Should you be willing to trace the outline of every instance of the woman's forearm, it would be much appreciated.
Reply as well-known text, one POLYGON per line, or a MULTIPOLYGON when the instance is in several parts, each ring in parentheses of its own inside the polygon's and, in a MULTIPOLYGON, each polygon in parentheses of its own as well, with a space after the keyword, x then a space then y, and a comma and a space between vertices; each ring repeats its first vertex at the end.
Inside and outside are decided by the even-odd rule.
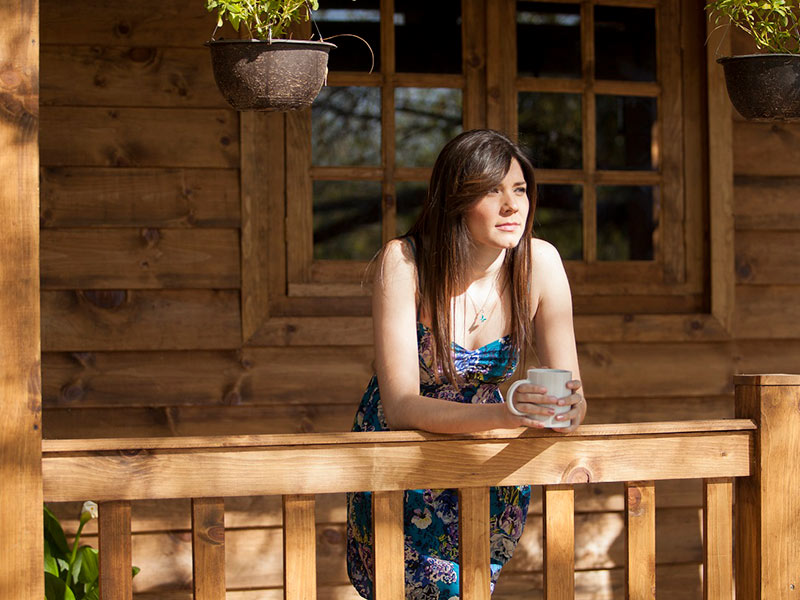
POLYGON ((384 411, 388 427, 393 430, 417 429, 435 433, 472 433, 501 428, 512 428, 518 426, 513 421, 504 404, 468 404, 421 396, 409 396, 389 403, 384 402, 384 411))

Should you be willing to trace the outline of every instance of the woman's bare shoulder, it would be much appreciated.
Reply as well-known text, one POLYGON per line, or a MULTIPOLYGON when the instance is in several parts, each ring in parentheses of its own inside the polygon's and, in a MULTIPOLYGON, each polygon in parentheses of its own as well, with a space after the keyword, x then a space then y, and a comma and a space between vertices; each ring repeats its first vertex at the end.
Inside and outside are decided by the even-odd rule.
POLYGON ((535 273, 537 267, 540 269, 559 268, 563 268, 562 260, 558 251, 554 245, 542 239, 536 238, 531 238, 531 245, 530 243, 532 265, 535 273))
POLYGON ((409 278, 416 279, 416 265, 413 250, 408 240, 401 238, 397 238, 388 242, 383 248, 378 259, 377 264, 378 268, 375 274, 376 279, 386 281, 388 277, 394 279, 396 278, 405 279, 409 278))

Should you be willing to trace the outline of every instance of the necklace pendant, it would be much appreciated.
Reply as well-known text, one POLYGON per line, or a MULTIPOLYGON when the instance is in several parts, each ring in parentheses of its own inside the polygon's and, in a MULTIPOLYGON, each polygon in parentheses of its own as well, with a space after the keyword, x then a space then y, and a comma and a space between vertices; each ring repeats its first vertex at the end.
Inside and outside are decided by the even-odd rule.
POLYGON ((484 314, 482 310, 479 315, 479 319, 480 323, 486 322, 487 318, 484 314))

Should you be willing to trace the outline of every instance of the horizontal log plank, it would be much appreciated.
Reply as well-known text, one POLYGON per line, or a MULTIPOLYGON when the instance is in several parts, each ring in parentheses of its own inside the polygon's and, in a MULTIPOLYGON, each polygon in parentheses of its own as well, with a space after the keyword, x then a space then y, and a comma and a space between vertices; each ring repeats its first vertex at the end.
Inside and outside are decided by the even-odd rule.
POLYGON ((800 197, 797 192, 800 187, 800 177, 755 177, 741 176, 735 178, 734 195, 734 207, 735 225, 738 230, 800 230, 800 197))
MULTIPOLYGON (((135 46, 186 46, 195 48, 211 37, 216 21, 215 15, 205 10, 204 4, 189 0, 173 0, 166 4, 153 0, 142 0, 132 3, 120 4, 111 0, 83 0, 80 11, 58 0, 42 0, 41 5, 41 34, 43 44, 61 44, 135 46)), ((216 38, 234 38, 239 37, 228 24, 217 33, 216 38)))
POLYGON ((233 110, 212 109, 68 107, 42 107, 39 139, 41 164, 45 166, 144 167, 188 167, 237 168, 239 160, 239 135, 237 114, 233 110))
POLYGON ((241 226, 241 207, 238 170, 232 169, 191 168, 169 169, 95 167, 48 167, 41 169, 40 224, 41 228, 68 227, 167 227, 171 228, 222 227, 236 228, 241 226))
POLYGON ((48 408, 59 406, 75 408, 196 405, 231 405, 346 404, 354 408, 372 374, 373 351, 371 347, 348 346, 344 348, 325 347, 289 348, 247 348, 237 351, 193 351, 44 353, 43 358, 43 399, 48 408))
MULTIPOLYGON (((784 285, 737 285, 736 289, 735 306, 735 318, 733 322, 733 334, 736 339, 743 341, 753 339, 772 340, 781 339, 789 342, 800 338, 800 302, 797 302, 797 296, 800 291, 800 286, 784 285)), ((790 370, 796 370, 796 366, 790 370)))
POLYGON ((114 229, 74 229, 42 230, 41 235, 41 285, 43 289, 147 289, 190 288, 237 289, 241 286, 239 232, 235 229, 170 229, 148 228, 138 229, 118 228, 114 229))
MULTIPOLYGON (((624 435, 625 426, 618 426, 616 434, 594 437, 583 432, 563 437, 556 434, 530 435, 501 439, 422 440, 418 442, 388 443, 408 435, 424 436, 420 433, 390 432, 379 442, 347 443, 343 441, 303 447, 296 445, 274 446, 267 449, 223 449, 204 451, 200 449, 128 452, 83 456, 45 454, 43 459, 44 495, 47 501, 64 501, 90 497, 100 500, 274 494, 309 494, 364 490, 385 490, 444 487, 624 481, 638 479, 669 479, 748 475, 750 466, 751 434, 747 429, 733 432, 624 435)), ((331 440, 357 434, 305 436, 331 440)))
POLYGON ((800 154, 800 123, 783 123, 779 122, 765 123, 735 120, 733 124, 733 151, 735 175, 762 176, 800 176, 800 161, 796 159, 800 154))
POLYGON ((736 279, 738 284, 771 284, 796 285, 800 284, 800 261, 795 260, 800 253, 800 231, 738 231, 736 235, 736 279))
POLYGON ((43 45, 41 53, 41 104, 51 106, 91 106, 182 107, 229 108, 215 83, 208 50, 198 44, 193 48, 165 48, 166 39, 154 45, 130 47, 121 46, 43 45))
MULTIPOLYGON (((191 531, 190 499, 132 500, 132 532, 139 533, 171 532, 175 535, 191 531)), ((282 525, 281 501, 280 496, 225 497, 225 518, 228 529, 278 528, 282 525)), ((601 483, 597 484, 574 486, 576 520, 589 523, 598 523, 613 514, 619 516, 624 509, 624 492, 622 483, 601 483)), ((703 503, 702 480, 665 480, 656 483, 657 514, 672 515, 680 514, 690 519, 703 503), (671 509, 691 509, 687 512, 676 512, 671 509)), ((332 525, 346 523, 345 494, 317 494, 315 521, 318 525, 332 525)), ((67 536, 74 535, 78 527, 78 516, 81 512, 82 502, 52 502, 47 505, 59 519, 67 536)), ((528 513, 528 528, 533 523, 540 522, 543 510, 541 485, 531 488, 531 501, 528 513)), ((83 531, 87 535, 97 534, 97 525, 95 520, 87 523, 83 531)), ((582 552, 594 552, 589 541, 591 528, 584 528, 587 543, 582 552)), ((607 525, 597 525, 596 530, 601 530, 607 525)), ((616 526, 612 523, 608 527, 615 530, 616 526)))
POLYGON ((42 319, 42 351, 149 350, 233 349, 241 346, 239 292, 234 290, 113 290, 59 291, 49 290, 41 293, 42 319))

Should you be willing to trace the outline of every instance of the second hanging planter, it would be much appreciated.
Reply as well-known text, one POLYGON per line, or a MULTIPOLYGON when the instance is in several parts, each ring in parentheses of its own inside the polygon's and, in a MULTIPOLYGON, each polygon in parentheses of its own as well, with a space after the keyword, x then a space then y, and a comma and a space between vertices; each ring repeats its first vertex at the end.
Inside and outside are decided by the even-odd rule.
POLYGON ((744 118, 756 120, 782 120, 787 121, 800 120, 800 55, 775 53, 733 56, 721 58, 716 61, 723 65, 726 81, 726 86, 732 103, 744 118))

